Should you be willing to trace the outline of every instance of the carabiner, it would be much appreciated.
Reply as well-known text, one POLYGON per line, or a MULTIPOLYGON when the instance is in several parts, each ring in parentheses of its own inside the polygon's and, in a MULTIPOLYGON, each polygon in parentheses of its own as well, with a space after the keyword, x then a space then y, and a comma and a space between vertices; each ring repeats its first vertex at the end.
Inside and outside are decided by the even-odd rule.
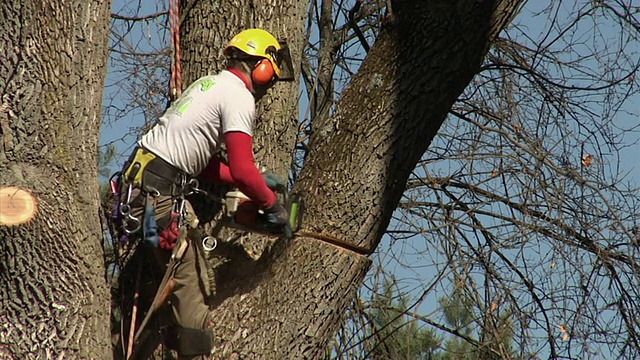
POLYGON ((207 192, 199 188, 199 182, 196 178, 192 178, 185 184, 185 188, 189 189, 185 192, 185 196, 191 195, 195 193, 198 194, 207 194, 207 192))
POLYGON ((121 202, 119 206, 119 210, 121 215, 124 216, 129 216, 131 211, 131 208, 129 204, 127 203, 121 202))
POLYGON ((125 223, 124 230, 126 234, 131 234, 137 232, 141 227, 141 221, 137 218, 133 216, 129 213, 127 213, 126 218, 122 218, 125 223), (129 224, 133 224, 134 226, 131 230, 129 224))

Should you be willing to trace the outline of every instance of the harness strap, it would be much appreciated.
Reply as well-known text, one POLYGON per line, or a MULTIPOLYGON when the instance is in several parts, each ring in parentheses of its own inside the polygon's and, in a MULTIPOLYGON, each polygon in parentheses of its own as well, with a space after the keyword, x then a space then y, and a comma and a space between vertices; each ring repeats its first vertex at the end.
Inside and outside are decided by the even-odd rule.
POLYGON ((124 186, 132 185, 148 193, 155 192, 160 195, 177 196, 189 191, 188 187, 190 176, 147 149, 137 147, 132 153, 130 157, 124 166, 123 175, 124 186))

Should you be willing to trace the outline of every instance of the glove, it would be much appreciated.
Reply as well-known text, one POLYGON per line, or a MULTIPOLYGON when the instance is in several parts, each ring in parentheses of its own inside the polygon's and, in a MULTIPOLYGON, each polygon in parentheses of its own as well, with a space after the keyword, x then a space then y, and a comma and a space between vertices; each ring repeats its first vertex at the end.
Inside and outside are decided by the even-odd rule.
POLYGON ((264 209, 264 213, 266 221, 269 225, 280 226, 286 226, 289 222, 289 216, 288 212, 284 207, 280 201, 276 201, 276 203, 270 207, 264 209))
POLYGON ((276 175, 270 172, 263 172, 262 175, 269 189, 274 190, 276 190, 282 188, 286 188, 286 184, 276 175))

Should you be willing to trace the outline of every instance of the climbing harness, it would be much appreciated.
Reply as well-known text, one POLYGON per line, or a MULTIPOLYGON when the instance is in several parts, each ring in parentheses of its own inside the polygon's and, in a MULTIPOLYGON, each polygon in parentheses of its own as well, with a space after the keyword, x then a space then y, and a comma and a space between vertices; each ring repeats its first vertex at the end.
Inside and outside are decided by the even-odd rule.
MULTIPOLYGON (((137 329, 130 330, 128 356, 145 351, 145 345, 138 346, 141 341, 140 337, 151 317, 166 301, 173 292, 176 282, 174 277, 189 246, 200 240, 187 238, 187 231, 197 223, 191 224, 188 215, 186 195, 205 192, 199 188, 199 182, 146 149, 136 148, 121 170, 110 177, 110 187, 115 199, 113 208, 111 228, 115 228, 121 246, 125 246, 132 239, 140 239, 154 247, 172 251, 168 266, 151 306, 137 329), (157 216, 164 220, 161 224, 157 222, 157 216), (162 208, 158 209, 159 201, 162 201, 162 208)), ((205 242, 208 250, 215 246, 205 242)), ((135 327, 135 320, 132 316, 131 328, 135 327)), ((139 290, 136 285, 136 294, 139 290)), ((134 300, 134 309, 137 304, 134 300)))
MULTIPOLYGON (((158 244, 160 234, 154 234, 152 230, 157 229, 157 224, 154 224, 155 199, 162 195, 174 197, 181 200, 176 203, 183 204, 184 197, 200 191, 197 180, 189 177, 186 173, 176 168, 151 152, 142 148, 138 147, 133 152, 130 158, 125 164, 123 171, 115 173, 110 180, 111 189, 115 199, 113 212, 114 224, 119 224, 119 229, 122 234, 121 241, 127 241, 129 236, 142 229, 144 238, 158 244), (140 200, 133 196, 137 188, 138 192, 137 197, 142 196, 146 201, 144 215, 142 219, 132 212, 132 202, 140 200), (146 230, 150 231, 150 234, 146 234, 146 230)), ((176 212, 182 216, 183 206, 176 212)))

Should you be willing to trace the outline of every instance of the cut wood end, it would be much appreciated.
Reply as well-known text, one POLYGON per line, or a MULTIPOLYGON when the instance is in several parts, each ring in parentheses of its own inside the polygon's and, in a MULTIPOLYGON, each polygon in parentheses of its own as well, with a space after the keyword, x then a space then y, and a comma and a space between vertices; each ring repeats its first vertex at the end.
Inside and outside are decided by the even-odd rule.
POLYGON ((15 187, 2 187, 0 190, 0 225, 10 226, 22 224, 31 221, 37 212, 37 200, 29 191, 23 188, 15 187))

